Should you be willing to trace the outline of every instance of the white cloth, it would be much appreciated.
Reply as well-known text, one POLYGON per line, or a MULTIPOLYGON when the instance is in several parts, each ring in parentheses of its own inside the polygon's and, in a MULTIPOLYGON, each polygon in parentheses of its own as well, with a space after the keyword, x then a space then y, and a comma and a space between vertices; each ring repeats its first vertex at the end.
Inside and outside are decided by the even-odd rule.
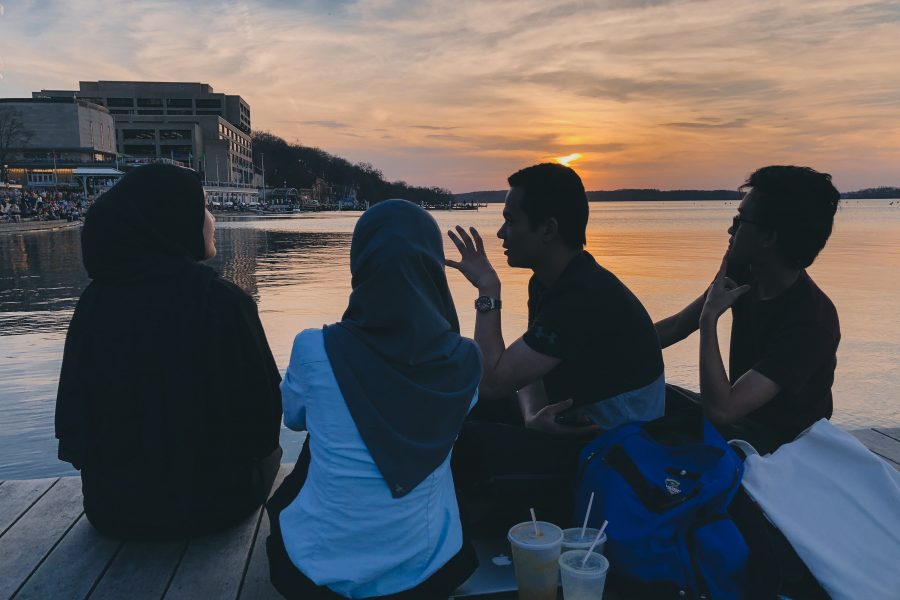
POLYGON ((872 453, 850 434, 836 428, 825 419, 821 419, 794 441, 765 456, 751 455, 745 461, 743 485, 771 521, 785 536, 822 586, 833 599, 900 600, 900 473, 872 453))

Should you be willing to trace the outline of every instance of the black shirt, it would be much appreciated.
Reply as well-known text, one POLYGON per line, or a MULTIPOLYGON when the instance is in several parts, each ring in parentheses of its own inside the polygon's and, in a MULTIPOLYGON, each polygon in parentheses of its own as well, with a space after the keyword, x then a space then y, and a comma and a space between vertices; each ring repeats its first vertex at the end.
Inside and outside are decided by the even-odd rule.
POLYGON ((534 351, 563 360, 542 378, 549 401, 553 403, 573 398, 576 406, 588 404, 649 385, 663 374, 663 360, 658 337, 653 322, 636 296, 614 275, 599 265, 589 252, 583 252, 572 259, 556 282, 549 288, 543 285, 533 276, 530 281, 528 306, 529 328, 522 338, 534 351))
POLYGON ((773 399, 748 415, 747 419, 774 432, 781 443, 789 441, 817 420, 831 417, 833 407, 831 390, 836 364, 836 352, 841 337, 836 309, 828 297, 819 289, 806 272, 802 271, 797 281, 777 297, 767 300, 759 300, 753 290, 739 298, 732 309, 733 318, 729 367, 731 385, 748 370, 755 370, 779 385, 781 390, 773 399))

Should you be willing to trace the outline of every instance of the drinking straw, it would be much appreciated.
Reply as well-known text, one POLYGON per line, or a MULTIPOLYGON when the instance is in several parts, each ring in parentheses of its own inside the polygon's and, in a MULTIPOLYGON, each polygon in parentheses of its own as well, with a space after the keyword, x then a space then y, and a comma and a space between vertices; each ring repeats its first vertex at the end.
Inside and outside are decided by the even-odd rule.
POLYGON ((536 516, 535 513, 534 508, 530 508, 530 512, 534 528, 535 536, 538 537, 541 535, 538 529, 536 516))
POLYGON ((591 510, 592 505, 594 498, 594 492, 592 492, 590 497, 589 502, 584 519, 580 537, 580 539, 584 539, 585 534, 588 521, 591 510))
POLYGON ((604 521, 595 538, 593 542, 587 551, 582 561, 581 568, 585 567, 587 560, 589 556, 596 546, 604 532, 608 524, 608 520, 604 520, 604 521))

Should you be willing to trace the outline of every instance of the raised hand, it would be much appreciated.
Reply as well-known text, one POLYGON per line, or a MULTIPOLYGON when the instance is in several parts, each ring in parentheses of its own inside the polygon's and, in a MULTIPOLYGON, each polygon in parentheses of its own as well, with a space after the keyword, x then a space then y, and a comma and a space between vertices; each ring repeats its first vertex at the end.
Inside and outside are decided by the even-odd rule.
POLYGON ((739 285, 725 275, 728 257, 727 253, 715 278, 709 289, 701 314, 701 323, 705 320, 714 322, 744 294, 750 290, 750 285, 739 285))
POLYGON ((449 229, 448 236, 460 252, 460 261, 446 259, 446 265, 460 271, 472 285, 479 289, 481 293, 494 296, 499 296, 500 282, 495 270, 486 255, 482 238, 474 227, 470 227, 471 237, 462 226, 456 226, 455 231, 449 229))

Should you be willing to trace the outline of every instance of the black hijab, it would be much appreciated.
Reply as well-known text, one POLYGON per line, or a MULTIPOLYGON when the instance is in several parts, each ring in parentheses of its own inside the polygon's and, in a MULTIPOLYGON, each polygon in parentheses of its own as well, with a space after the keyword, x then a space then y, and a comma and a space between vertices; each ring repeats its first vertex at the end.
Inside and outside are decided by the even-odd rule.
POLYGON ((442 238, 435 220, 422 208, 404 200, 388 200, 371 207, 356 223, 351 246, 352 294, 341 322, 324 328, 325 348, 347 407, 368 449, 395 498, 408 494, 446 459, 461 428, 481 376, 481 355, 474 342, 460 336, 456 312, 445 275, 442 238))
POLYGON ((204 259, 205 251, 203 228, 205 213, 205 200, 202 185, 195 172, 167 164, 153 164, 138 168, 128 173, 111 189, 100 197, 87 213, 82 233, 82 255, 85 268, 92 280, 109 281, 130 281, 161 275, 204 259))
POLYGON ((66 339, 55 414, 60 458, 82 469, 85 513, 100 530, 131 537, 181 536, 233 521, 262 501, 254 464, 277 447, 281 417, 278 370, 268 346, 253 300, 235 285, 218 277, 213 269, 198 262, 204 258, 204 197, 201 183, 193 172, 169 165, 149 165, 130 172, 88 210, 82 233, 83 263, 92 280, 78 301, 66 339))

